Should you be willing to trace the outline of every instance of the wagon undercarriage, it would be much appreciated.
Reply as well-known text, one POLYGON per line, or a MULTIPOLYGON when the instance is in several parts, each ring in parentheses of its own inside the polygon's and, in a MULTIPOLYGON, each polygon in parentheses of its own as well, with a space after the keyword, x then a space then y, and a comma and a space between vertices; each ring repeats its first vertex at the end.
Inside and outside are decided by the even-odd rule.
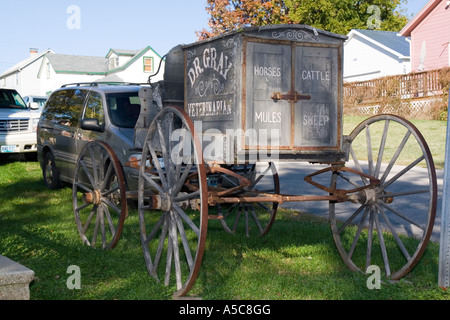
MULTIPOLYGON (((386 275, 397 280, 408 273, 421 257, 431 234, 436 207, 436 179, 431 156, 419 132, 413 127, 405 128, 405 140, 412 135, 414 142, 423 153, 414 161, 395 174, 389 174, 407 143, 402 141, 387 164, 381 164, 383 149, 376 155, 369 146, 362 151, 369 154, 369 160, 363 165, 353 147, 349 149, 355 168, 336 164, 308 175, 304 179, 315 187, 324 191, 325 195, 290 195, 280 194, 280 183, 275 163, 223 165, 203 163, 200 149, 192 148, 192 155, 188 157, 184 154, 184 160, 168 156, 173 153, 173 143, 164 144, 167 139, 162 136, 158 138, 165 152, 157 154, 152 146, 153 134, 162 135, 163 131, 155 119, 143 151, 145 162, 140 161, 139 191, 127 193, 123 176, 115 165, 116 161, 105 143, 92 142, 80 157, 76 178, 84 173, 88 179, 90 187, 77 180, 74 185, 74 205, 77 224, 83 239, 89 245, 112 249, 118 241, 127 213, 127 199, 138 199, 144 257, 150 274, 168 285, 171 277, 175 278, 179 291, 175 295, 185 295, 190 290, 199 272, 205 245, 208 219, 219 219, 226 232, 233 233, 238 232, 240 224, 247 236, 264 235, 269 231, 275 219, 278 206, 286 202, 307 201, 329 201, 329 218, 335 242, 344 261, 352 270, 364 272, 370 265, 373 252, 381 250, 386 275), (427 177, 423 177, 421 186, 397 192, 390 191, 397 183, 401 184, 415 176, 412 172, 419 163, 426 164, 427 177), (393 224, 395 219, 400 219, 404 223, 419 231, 413 244, 405 245, 393 224), (396 240, 395 252, 404 255, 404 264, 400 266, 390 266, 389 259, 391 247, 384 243, 383 233, 387 230, 396 240), (409 207, 422 206, 420 219, 408 216, 409 207), (318 183, 313 179, 327 173, 331 178, 328 186, 318 183), (405 209, 398 209, 397 202, 402 202, 406 197, 410 203, 405 209), (353 259, 355 250, 361 250, 365 250, 364 258, 353 259), (349 216, 341 215, 343 211, 351 211, 349 216), (162 275, 158 275, 158 268, 163 268, 162 275), (367 235, 363 235, 362 229, 367 229, 367 235), (427 202, 419 197, 424 195, 427 202), (87 212, 82 219, 82 211, 87 212), (91 165, 95 163, 108 165, 91 165)), ((396 124, 411 126, 408 122, 395 116, 384 115, 368 119, 347 139, 356 139, 362 134, 365 141, 370 140, 370 127, 375 124, 381 124, 386 131, 379 143, 383 145, 388 139, 387 128, 396 124)), ((160 115, 171 113, 173 117, 183 116, 183 110, 167 107, 160 115)), ((187 128, 191 128, 188 118, 183 118, 187 128)), ((197 144, 193 135, 193 146, 197 144)))

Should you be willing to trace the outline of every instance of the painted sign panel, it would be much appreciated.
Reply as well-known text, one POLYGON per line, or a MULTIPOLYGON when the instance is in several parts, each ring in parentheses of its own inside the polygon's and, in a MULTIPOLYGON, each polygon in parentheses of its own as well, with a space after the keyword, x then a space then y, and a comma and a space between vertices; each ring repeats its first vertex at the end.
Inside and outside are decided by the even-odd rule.
POLYGON ((282 100, 276 102, 271 98, 272 92, 288 92, 290 87, 290 77, 291 51, 289 46, 265 43, 263 44, 259 43, 247 42, 246 103, 246 130, 250 130, 254 129, 257 133, 264 129, 269 133, 276 133, 268 136, 268 145, 278 145, 286 147, 290 145, 290 125, 291 113, 288 101, 282 100), (279 139, 279 142, 273 141, 271 139, 279 139))
POLYGON ((337 61, 338 53, 336 48, 330 47, 311 47, 296 47, 295 90, 310 95, 310 99, 306 101, 300 101, 296 103, 295 109, 297 112, 295 119, 295 146, 306 147, 337 146, 338 116, 338 65, 337 61))
POLYGON ((186 53, 186 67, 187 111, 189 115, 194 121, 198 119, 205 121, 230 120, 235 112, 234 98, 235 92, 234 84, 235 80, 235 75, 234 71, 235 65, 234 40, 230 38, 230 41, 223 40, 201 46, 190 48, 186 53))

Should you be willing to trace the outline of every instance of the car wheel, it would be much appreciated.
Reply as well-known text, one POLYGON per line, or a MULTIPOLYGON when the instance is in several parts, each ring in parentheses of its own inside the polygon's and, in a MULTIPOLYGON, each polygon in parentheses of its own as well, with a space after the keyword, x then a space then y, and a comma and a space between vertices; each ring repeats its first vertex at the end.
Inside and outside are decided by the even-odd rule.
POLYGON ((57 168, 55 164, 54 158, 51 152, 47 152, 44 157, 44 161, 42 171, 43 169, 43 174, 44 182, 45 186, 50 189, 56 189, 61 188, 63 184, 59 178, 59 173, 57 168))

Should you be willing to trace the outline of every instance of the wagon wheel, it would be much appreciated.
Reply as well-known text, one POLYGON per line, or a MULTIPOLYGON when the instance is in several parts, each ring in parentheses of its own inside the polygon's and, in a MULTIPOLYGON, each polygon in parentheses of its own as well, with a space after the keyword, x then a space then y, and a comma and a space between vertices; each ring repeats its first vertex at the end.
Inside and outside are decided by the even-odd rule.
POLYGON ((147 134, 142 153, 142 159, 140 167, 138 191, 138 200, 141 241, 145 262, 150 275, 157 279, 164 278, 164 285, 169 285, 173 279, 178 287, 175 296, 184 296, 191 289, 197 277, 203 256, 206 238, 208 214, 206 171, 203 162, 201 145, 197 136, 192 122, 184 111, 176 107, 164 107, 152 121, 147 134))
POLYGON ((80 235, 84 243, 92 247, 100 247, 104 249, 110 249, 115 247, 120 237, 125 219, 128 212, 126 194, 126 187, 124 175, 122 167, 117 157, 112 149, 106 143, 94 141, 87 144, 82 150, 77 162, 73 182, 73 206, 76 224, 80 235))
MULTIPOLYGON (((355 203, 345 202, 341 203, 330 202, 330 218, 334 241, 344 261, 352 271, 366 271, 370 265, 376 265, 385 271, 385 275, 394 280, 400 279, 413 269, 423 254, 431 235, 435 219, 437 196, 437 185, 434 163, 429 149, 423 137, 414 125, 408 121, 393 115, 380 115, 369 118, 357 126, 348 138, 350 145, 350 161, 346 165, 380 180, 381 183, 357 193, 355 203), (404 237, 405 232, 409 237, 404 237)), ((360 175, 346 176, 347 172, 334 172, 332 178, 331 186, 340 189, 350 190, 358 186, 368 185, 367 179, 360 175)))
MULTIPOLYGON (((236 233, 242 226, 246 235, 256 234, 263 236, 269 232, 276 216, 278 206, 278 202, 262 202, 237 203, 231 204, 219 203, 216 205, 219 216, 224 216, 220 220, 223 227, 228 233, 236 233)), ((251 184, 228 195, 234 197, 263 197, 279 194, 280 190, 279 178, 276 167, 274 163, 268 163, 259 165, 255 164, 239 165, 233 165, 230 170, 249 180, 251 184)), ((217 187, 225 189, 234 188, 239 186, 239 180, 225 173, 218 173, 216 177, 217 181, 217 187)))

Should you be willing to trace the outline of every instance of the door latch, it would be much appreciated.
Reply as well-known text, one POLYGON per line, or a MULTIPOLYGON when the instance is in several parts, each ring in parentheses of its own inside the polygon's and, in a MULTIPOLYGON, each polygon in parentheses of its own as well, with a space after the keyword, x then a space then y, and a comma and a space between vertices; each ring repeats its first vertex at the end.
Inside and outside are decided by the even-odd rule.
POLYGON ((273 92, 272 96, 271 94, 271 99, 273 99, 275 103, 276 102, 280 100, 287 100, 291 102, 295 102, 295 103, 300 100, 310 100, 311 98, 311 96, 307 94, 303 94, 296 92, 298 91, 292 92, 292 91, 284 94, 280 92, 273 92))

